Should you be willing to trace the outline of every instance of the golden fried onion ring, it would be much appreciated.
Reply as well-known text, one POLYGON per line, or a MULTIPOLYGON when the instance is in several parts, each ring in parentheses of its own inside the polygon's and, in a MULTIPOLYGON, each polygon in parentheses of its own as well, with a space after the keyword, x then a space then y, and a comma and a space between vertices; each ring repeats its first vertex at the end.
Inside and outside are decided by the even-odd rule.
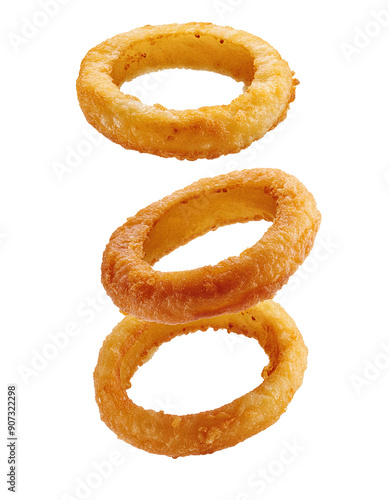
POLYGON ((307 349, 295 324, 282 307, 272 301, 268 301, 237 314, 229 314, 195 322, 172 326, 146 322, 131 316, 126 316, 106 339, 102 347, 94 374, 96 397, 102 421, 121 439, 148 452, 176 457, 211 453, 234 445, 254 435, 275 423, 286 409, 302 382, 307 363, 307 349), (180 416, 145 409, 133 403, 125 391, 131 387, 131 378, 136 370, 151 357, 161 344, 177 336, 209 328, 223 329, 257 339, 269 357, 269 363, 262 372, 263 381, 257 388, 228 404, 214 410, 180 416))
POLYGON ((146 26, 116 36, 102 43, 89 51, 82 62, 77 83, 77 90, 79 102, 88 122, 108 138, 126 148, 161 156, 192 160, 200 158, 214 158, 231 153, 236 153, 264 135, 285 118, 290 102, 294 100, 296 80, 288 65, 268 43, 249 33, 207 23, 189 23, 154 26, 146 26), (197 109, 181 110, 167 109, 159 104, 151 106, 143 104, 138 98, 121 92, 120 88, 123 83, 143 74, 169 68, 183 68, 212 71, 226 75, 246 85, 244 92, 228 105, 205 106, 197 109))
POLYGON ((241 311, 273 296, 288 280, 311 250, 320 222, 320 215, 313 197, 295 177, 274 169, 250 169, 201 180, 160 200, 141 210, 113 233, 104 253, 102 267, 102 282, 108 294, 121 310, 145 320, 171 324, 181 323, 222 314, 241 311), (262 238, 253 246, 236 256, 224 260, 215 265, 179 272, 164 272, 153 270, 152 265, 164 256, 195 238, 224 225, 262 219, 273 222, 262 238))

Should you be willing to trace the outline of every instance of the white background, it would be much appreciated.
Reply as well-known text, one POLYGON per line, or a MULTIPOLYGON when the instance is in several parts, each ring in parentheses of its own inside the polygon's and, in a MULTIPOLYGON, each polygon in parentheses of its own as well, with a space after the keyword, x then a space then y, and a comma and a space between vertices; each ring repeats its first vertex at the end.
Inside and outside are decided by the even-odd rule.
MULTIPOLYGON (((64 1, 46 18, 38 1, 23 0, 1 3, 2 135, 0 195, 1 355, 2 492, 6 491, 6 384, 17 383, 19 397, 18 494, 21 499, 117 498, 221 499, 350 498, 388 498, 389 355, 388 294, 389 162, 388 158, 389 74, 389 4, 387 0, 267 1, 244 0, 148 1, 64 1), (122 316, 101 291, 100 266, 102 253, 111 233, 138 209, 202 177, 253 167, 277 167, 297 176, 313 193, 324 218, 314 251, 304 265, 278 297, 298 325, 311 354, 304 382, 285 414, 274 426, 241 444, 209 456, 178 459, 152 455, 121 442, 100 420, 94 396, 92 374, 102 342, 122 316), (242 153, 209 161, 181 162, 125 150, 93 132, 79 108, 74 87, 82 57, 91 47, 114 35, 143 25, 205 20, 246 30, 270 42, 289 63, 301 82, 286 122, 242 153), (73 328, 78 334, 56 352, 50 351, 52 336, 73 328), (58 164, 66 164, 70 150, 83 152, 64 175, 58 175, 58 164), (96 464, 110 460, 115 464, 104 469, 106 477, 96 471, 96 464), (85 134, 92 134, 92 143, 85 143, 85 134), (374 17, 381 10, 381 25, 374 17)), ((176 414, 214 408, 256 387, 266 357, 254 341, 236 339, 220 332, 197 334, 168 343, 135 375, 132 396, 137 403, 176 414)), ((240 85, 222 76, 172 70, 158 79, 138 80, 125 86, 148 102, 183 108, 228 102, 242 90, 240 85)), ((225 228, 188 245, 160 262, 158 269, 182 269, 217 262, 255 243, 262 233, 266 224, 251 223, 225 228)))

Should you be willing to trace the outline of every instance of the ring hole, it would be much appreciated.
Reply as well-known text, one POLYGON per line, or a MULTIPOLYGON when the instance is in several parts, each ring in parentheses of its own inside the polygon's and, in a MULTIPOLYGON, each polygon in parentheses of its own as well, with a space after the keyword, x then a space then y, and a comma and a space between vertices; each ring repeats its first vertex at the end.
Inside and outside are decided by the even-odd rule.
POLYGON ((178 271, 194 269, 207 265, 214 265, 231 256, 236 256, 259 241, 268 228, 273 223, 265 221, 252 221, 245 223, 238 223, 218 228, 216 231, 211 231, 206 234, 191 241, 185 245, 180 247, 164 257, 153 266, 155 270, 166 272, 169 271, 178 271))
POLYGON ((256 340, 233 333, 228 334, 225 330, 214 331, 210 329, 205 332, 197 332, 177 337, 163 344, 149 361, 136 371, 131 381, 133 386, 126 392, 134 403, 147 409, 180 415, 210 410, 228 403, 254 389, 262 382, 261 371, 268 362, 268 358, 256 340))
POLYGON ((203 106, 207 106, 228 104, 240 94, 243 92, 243 82, 236 82, 233 78, 213 72, 187 69, 167 69, 140 76, 122 85, 121 91, 139 98, 144 104, 153 105, 158 103, 169 109, 181 110, 198 108, 203 106))

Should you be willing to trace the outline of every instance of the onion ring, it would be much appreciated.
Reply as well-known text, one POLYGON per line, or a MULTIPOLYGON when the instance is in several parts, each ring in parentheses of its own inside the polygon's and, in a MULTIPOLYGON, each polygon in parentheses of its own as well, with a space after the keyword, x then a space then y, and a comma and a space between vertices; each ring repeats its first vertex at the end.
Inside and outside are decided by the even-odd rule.
POLYGON ((106 339, 101 349, 94 375, 96 398, 100 411, 101 418, 118 437, 134 446, 155 454, 164 454, 175 458, 181 456, 207 454, 233 446, 267 428, 278 420, 302 383, 307 363, 307 349, 295 324, 282 307, 271 300, 240 313, 220 316, 191 323, 172 326, 146 322, 131 316, 126 316, 106 339), (209 328, 223 329, 257 339, 269 357, 269 363, 262 372, 263 382, 254 390, 215 410, 180 416, 145 409, 133 403, 125 392, 131 385, 130 380, 137 368, 147 361, 162 343, 170 340, 176 336, 209 328))
POLYGON ((295 87, 298 83, 288 65, 274 48, 261 39, 248 33, 207 23, 189 23, 154 26, 146 26, 116 36, 102 43, 89 51, 82 62, 77 83, 77 92, 80 106, 88 122, 106 137, 126 148, 161 156, 192 160, 200 158, 214 158, 231 153, 236 153, 264 135, 286 117, 289 104, 295 99, 295 87), (167 68, 186 68, 219 72, 245 84, 245 91, 228 105, 207 106, 196 109, 182 110, 167 109, 159 104, 151 106, 143 104, 137 97, 125 94, 119 90, 123 83, 148 72, 167 68))
POLYGON ((169 324, 176 324, 222 314, 241 311, 273 296, 288 280, 311 250, 320 222, 320 215, 313 197, 295 177, 274 169, 250 169, 201 180, 154 203, 139 212, 113 233, 104 253, 102 265, 102 283, 115 304, 124 312, 145 320, 169 324), (180 246, 210 231, 229 224, 262 219, 273 222, 262 238, 254 245, 237 256, 226 259, 213 266, 206 266, 192 270, 173 272, 161 272, 153 269, 152 265, 164 256, 180 246))

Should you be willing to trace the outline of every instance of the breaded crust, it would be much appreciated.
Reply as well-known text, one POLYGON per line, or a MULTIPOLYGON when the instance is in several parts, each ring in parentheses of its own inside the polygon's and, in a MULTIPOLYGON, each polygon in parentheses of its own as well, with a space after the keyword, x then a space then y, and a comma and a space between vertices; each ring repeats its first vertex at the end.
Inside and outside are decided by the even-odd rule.
POLYGON ((189 23, 155 26, 146 26, 116 36, 102 43, 89 51, 82 62, 77 83, 77 92, 80 105, 88 122, 108 138, 126 148, 166 157, 191 160, 202 158, 213 158, 240 151, 264 135, 286 117, 287 110, 295 95, 295 87, 298 83, 288 65, 274 48, 261 39, 246 32, 207 23, 189 23), (245 91, 227 105, 206 106, 196 109, 179 110, 167 109, 159 104, 145 105, 135 96, 125 94, 119 90, 123 83, 143 74, 168 68, 182 68, 212 71, 227 75, 245 84, 245 91))
POLYGON ((141 210, 114 232, 104 252, 102 266, 102 282, 108 294, 121 310, 145 320, 174 324, 240 311, 272 297, 284 285, 310 252, 319 227, 321 218, 312 194, 293 176, 277 169, 250 169, 201 180, 162 199, 141 210), (274 222, 260 240, 237 256, 233 256, 214 265, 185 271, 163 272, 154 270, 152 265, 164 256, 197 237, 225 225, 253 220, 265 220, 274 222))
POLYGON ((280 306, 272 301, 266 301, 250 309, 236 314, 229 314, 186 324, 172 326, 146 322, 131 316, 126 316, 106 339, 101 349, 94 375, 96 398, 102 420, 121 439, 148 452, 167 455, 175 458, 181 456, 207 454, 235 445, 274 424, 284 412, 302 382, 307 363, 307 349, 294 322, 280 306), (257 339, 269 357, 269 363, 262 372, 263 381, 256 389, 221 407, 214 410, 180 416, 145 409, 133 403, 125 392, 131 385, 130 381, 135 371, 152 356, 161 344, 177 336, 209 328, 223 329, 257 339))

